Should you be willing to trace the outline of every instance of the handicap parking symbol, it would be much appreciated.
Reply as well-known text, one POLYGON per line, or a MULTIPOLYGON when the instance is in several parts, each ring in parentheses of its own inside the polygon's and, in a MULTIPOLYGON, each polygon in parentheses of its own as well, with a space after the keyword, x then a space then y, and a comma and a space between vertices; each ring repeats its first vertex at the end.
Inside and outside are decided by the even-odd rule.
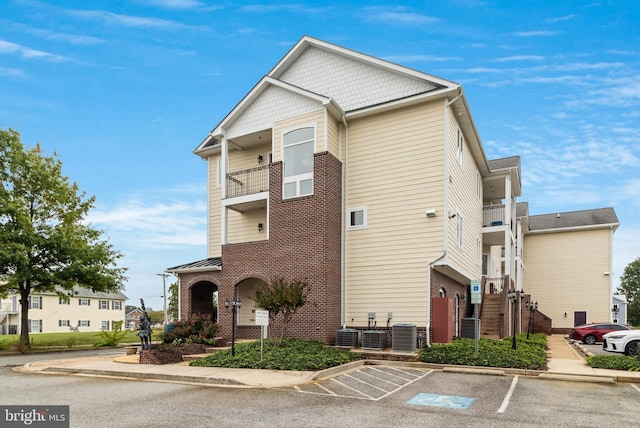
POLYGON ((474 398, 433 394, 420 393, 416 396, 407 402, 407 404, 441 407, 456 409, 468 409, 476 399, 474 398))

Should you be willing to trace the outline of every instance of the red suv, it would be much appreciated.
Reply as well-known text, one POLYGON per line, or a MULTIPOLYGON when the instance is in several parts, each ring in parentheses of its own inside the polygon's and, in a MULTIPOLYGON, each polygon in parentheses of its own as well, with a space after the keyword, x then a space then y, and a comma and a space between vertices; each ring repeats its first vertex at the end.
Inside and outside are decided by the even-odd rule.
POLYGON ((597 324, 587 324, 574 327, 569 336, 570 339, 579 340, 586 344, 594 344, 603 340, 602 336, 607 333, 614 331, 625 330, 631 330, 630 326, 624 324, 608 323, 599 323, 597 324))

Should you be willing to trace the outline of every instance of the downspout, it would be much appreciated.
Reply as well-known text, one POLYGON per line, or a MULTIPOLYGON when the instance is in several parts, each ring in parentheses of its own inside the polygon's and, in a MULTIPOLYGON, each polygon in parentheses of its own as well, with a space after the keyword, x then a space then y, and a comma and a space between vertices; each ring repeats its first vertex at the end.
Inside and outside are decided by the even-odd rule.
POLYGON ((340 156, 343 157, 343 124, 344 126, 345 139, 344 144, 344 160, 342 163, 342 193, 341 236, 341 325, 346 328, 346 283, 347 271, 346 256, 347 252, 346 245, 346 208, 347 201, 348 153, 349 146, 348 141, 348 136, 349 128, 345 117, 343 113, 341 122, 339 125, 339 148, 340 156))

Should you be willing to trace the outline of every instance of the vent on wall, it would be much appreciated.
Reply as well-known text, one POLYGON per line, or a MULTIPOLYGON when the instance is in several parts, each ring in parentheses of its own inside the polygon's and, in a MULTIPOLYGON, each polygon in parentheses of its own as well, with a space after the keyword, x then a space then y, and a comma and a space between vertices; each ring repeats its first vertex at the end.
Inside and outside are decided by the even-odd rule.
POLYGON ((416 342, 417 338, 416 331, 416 324, 406 324, 396 324, 393 326, 392 345, 392 351, 409 352, 414 352, 416 349, 416 342))
POLYGON ((387 335, 385 331, 378 331, 373 330, 369 331, 364 331, 362 334, 362 348, 367 349, 384 350, 387 346, 387 335))
POLYGON ((358 330, 354 329, 349 329, 345 328, 343 329, 337 330, 336 337, 336 346, 343 347, 349 347, 354 348, 358 347, 359 341, 359 337, 358 330))

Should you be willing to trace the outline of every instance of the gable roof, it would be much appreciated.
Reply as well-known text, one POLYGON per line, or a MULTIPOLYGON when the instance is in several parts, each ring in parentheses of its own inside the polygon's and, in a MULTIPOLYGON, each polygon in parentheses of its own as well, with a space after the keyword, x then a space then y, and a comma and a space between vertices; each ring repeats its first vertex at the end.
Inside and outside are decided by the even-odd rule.
POLYGON ((531 233, 539 232, 541 233, 555 231, 564 231, 576 229, 613 228, 614 232, 620 224, 614 209, 611 207, 603 208, 559 213, 529 216, 529 229, 531 233))
MULTIPOLYGON (((93 291, 89 289, 78 286, 74 286, 71 290, 65 290, 59 287, 56 287, 59 292, 65 295, 75 298, 99 298, 115 300, 126 300, 129 298, 120 291, 116 292, 109 292, 93 291)), ((57 295, 57 292, 32 292, 33 295, 57 295)))
POLYGON ((205 259, 196 261, 183 264, 165 269, 166 272, 173 273, 207 271, 221 270, 222 262, 222 257, 212 257, 205 259))
MULTIPOLYGON (((461 123, 475 144, 471 147, 476 156, 486 159, 461 88, 459 84, 304 35, 290 50, 223 119, 195 149, 194 153, 203 157, 219 150, 222 137, 233 138, 226 134, 230 126, 236 126, 254 103, 267 93, 270 88, 277 88, 295 95, 301 100, 306 99, 308 104, 295 114, 291 111, 283 112, 273 107, 255 112, 264 116, 244 121, 242 130, 233 130, 237 134, 246 134, 271 128, 273 122, 309 111, 309 102, 315 103, 315 109, 325 107, 336 117, 346 120, 350 117, 368 114, 423 100, 449 96, 453 99, 452 103, 461 123)), ((278 107, 285 105, 291 110, 291 103, 283 103, 278 107)))

